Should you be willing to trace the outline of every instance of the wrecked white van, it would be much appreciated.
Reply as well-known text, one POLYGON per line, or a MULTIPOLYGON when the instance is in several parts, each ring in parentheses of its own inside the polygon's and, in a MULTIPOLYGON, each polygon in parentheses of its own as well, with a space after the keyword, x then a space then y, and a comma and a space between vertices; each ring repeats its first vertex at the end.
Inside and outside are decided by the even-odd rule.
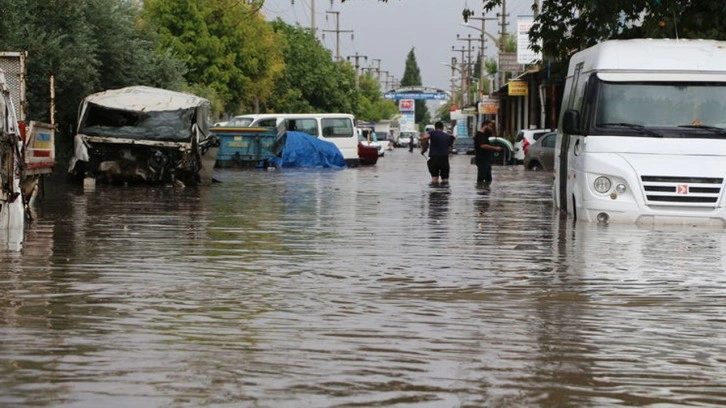
POLYGON ((151 184, 172 184, 181 185, 210 183, 218 146, 218 139, 209 133, 209 101, 194 95, 144 86, 133 86, 94 94, 85 97, 79 108, 78 127, 74 142, 74 154, 69 166, 69 171, 77 176, 110 183, 141 182, 151 184))

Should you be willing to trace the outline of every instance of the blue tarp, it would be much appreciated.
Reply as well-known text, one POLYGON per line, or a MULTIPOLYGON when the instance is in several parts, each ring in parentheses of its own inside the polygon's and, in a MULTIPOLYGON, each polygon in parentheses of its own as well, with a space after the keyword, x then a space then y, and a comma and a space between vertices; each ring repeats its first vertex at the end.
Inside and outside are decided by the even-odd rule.
POLYGON ((336 145, 330 142, 319 139, 303 132, 295 131, 286 131, 284 137, 284 144, 281 157, 273 159, 274 164, 279 167, 330 168, 343 168, 347 167, 344 157, 336 145))

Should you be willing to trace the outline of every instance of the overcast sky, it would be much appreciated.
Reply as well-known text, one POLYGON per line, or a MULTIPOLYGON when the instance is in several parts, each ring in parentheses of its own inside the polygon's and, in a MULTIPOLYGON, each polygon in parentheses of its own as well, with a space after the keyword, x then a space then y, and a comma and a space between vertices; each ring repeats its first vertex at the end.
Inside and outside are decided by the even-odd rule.
MULTIPOLYGON (((472 37, 471 45, 478 51, 480 31, 463 26, 462 9, 469 8, 475 12, 475 17, 482 17, 482 0, 389 0, 385 3, 374 0, 347 0, 343 3, 336 0, 312 0, 265 0, 262 12, 268 20, 280 18, 288 23, 311 27, 311 14, 314 3, 317 38, 336 56, 336 20, 341 31, 339 45, 340 57, 344 59, 358 55, 360 67, 376 67, 380 63, 380 67, 398 80, 402 78, 408 53, 413 48, 421 74, 423 85, 450 91, 452 69, 442 63, 450 64, 452 56, 461 62, 462 52, 452 50, 452 46, 459 50, 468 48, 469 42, 465 40, 457 40, 457 34, 462 38, 472 37)), ((531 16, 531 5, 533 0, 508 0, 506 6, 508 21, 507 32, 516 33, 518 16, 531 16)), ((497 38, 501 30, 499 21, 487 20, 485 30, 497 38)), ((487 18, 496 18, 501 9, 495 9, 486 15, 487 18)), ((469 24, 481 29, 481 20, 470 20, 469 24)), ((487 54, 494 55, 495 49, 489 40, 487 54)), ((380 81, 386 81, 385 75, 380 81)))

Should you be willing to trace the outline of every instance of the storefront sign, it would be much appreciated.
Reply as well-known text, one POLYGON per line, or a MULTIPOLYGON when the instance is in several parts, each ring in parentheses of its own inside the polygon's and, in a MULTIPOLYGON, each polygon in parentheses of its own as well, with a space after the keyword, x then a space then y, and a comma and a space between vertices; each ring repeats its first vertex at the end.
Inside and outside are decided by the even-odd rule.
POLYGON ((528 95, 528 84, 526 81, 522 81, 516 80, 518 81, 512 81, 508 83, 508 96, 524 96, 528 95))

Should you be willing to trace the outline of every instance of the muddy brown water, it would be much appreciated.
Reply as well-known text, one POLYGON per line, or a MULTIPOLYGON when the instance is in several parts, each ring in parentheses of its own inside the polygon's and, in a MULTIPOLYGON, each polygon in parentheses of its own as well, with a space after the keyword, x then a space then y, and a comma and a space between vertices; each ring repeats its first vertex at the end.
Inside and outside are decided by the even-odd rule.
POLYGON ((476 188, 470 156, 453 156, 451 184, 431 187, 422 156, 398 148, 379 160, 377 166, 340 170, 219 170, 215 176, 223 183, 201 188, 99 187, 89 192, 58 177, 49 179, 34 221, 27 229, 22 250, 0 250, 0 407, 100 407, 508 407, 713 406, 726 404, 726 231, 713 229, 647 228, 575 224, 558 216, 551 201, 552 174, 526 172, 520 166, 496 167, 490 189, 476 188))

